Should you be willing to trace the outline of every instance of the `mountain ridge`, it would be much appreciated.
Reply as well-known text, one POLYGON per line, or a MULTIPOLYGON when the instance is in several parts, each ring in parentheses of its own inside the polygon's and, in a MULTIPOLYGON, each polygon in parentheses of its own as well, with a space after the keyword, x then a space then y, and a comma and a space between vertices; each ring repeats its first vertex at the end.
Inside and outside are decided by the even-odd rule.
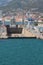
POLYGON ((42 8, 43 4, 43 0, 13 0, 9 2, 8 2, 7 6, 3 6, 0 8, 5 9, 17 9, 18 8, 23 9, 27 9, 27 10, 31 8, 38 8, 40 12, 41 10, 43 13, 43 6, 42 8))

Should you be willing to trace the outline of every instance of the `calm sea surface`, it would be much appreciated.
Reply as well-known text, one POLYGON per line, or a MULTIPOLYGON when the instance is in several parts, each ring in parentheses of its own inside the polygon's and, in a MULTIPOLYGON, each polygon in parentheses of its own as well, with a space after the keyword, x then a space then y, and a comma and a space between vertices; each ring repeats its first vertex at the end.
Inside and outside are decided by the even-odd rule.
POLYGON ((0 40, 0 65, 43 65, 43 40, 35 39, 8 39, 4 40, 0 40))

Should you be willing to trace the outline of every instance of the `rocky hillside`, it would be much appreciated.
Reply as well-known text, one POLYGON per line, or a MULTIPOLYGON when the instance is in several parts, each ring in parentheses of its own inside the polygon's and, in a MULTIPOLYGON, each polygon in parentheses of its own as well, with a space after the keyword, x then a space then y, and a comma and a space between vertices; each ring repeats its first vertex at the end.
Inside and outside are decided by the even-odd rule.
POLYGON ((13 0, 0 0, 0 6, 5 6, 11 1, 13 0))
MULTIPOLYGON (((38 10, 43 12, 43 0, 13 0, 9 2, 8 2, 6 6, 1 6, 0 8, 3 9, 7 9, 5 10, 12 9, 17 9, 18 8, 23 9, 27 9, 27 10, 31 8, 38 8, 38 10)), ((6 1, 7 1, 8 0, 6 0, 6 1)))

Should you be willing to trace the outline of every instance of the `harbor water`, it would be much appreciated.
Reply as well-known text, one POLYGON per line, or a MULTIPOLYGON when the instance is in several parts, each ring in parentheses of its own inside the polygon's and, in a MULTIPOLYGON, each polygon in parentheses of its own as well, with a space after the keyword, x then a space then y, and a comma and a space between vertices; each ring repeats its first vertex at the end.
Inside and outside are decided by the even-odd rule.
POLYGON ((37 39, 5 39, 1 40, 0 38, 0 65, 43 65, 43 40, 37 39))

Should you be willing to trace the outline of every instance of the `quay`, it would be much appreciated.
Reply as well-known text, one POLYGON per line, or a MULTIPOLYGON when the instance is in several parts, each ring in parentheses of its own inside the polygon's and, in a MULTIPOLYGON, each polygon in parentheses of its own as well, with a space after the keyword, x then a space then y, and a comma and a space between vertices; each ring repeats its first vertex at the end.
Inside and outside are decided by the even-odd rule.
POLYGON ((21 38, 19 37, 24 38, 35 38, 35 35, 34 35, 29 31, 26 29, 24 27, 21 34, 16 34, 18 33, 14 34, 14 33, 10 35, 12 36, 8 36, 6 31, 6 34, 4 31, 4 33, 0 35, 0 40, 1 38, 6 39, 11 37, 14 38, 18 38, 16 37, 21 38))
POLYGON ((23 27, 22 32, 22 33, 17 34, 19 33, 12 33, 11 35, 7 35, 7 31, 3 32, 5 33, 0 33, 0 39, 4 39, 13 38, 32 38, 43 39, 43 36, 40 34, 34 33, 33 31, 33 34, 30 30, 23 27))

